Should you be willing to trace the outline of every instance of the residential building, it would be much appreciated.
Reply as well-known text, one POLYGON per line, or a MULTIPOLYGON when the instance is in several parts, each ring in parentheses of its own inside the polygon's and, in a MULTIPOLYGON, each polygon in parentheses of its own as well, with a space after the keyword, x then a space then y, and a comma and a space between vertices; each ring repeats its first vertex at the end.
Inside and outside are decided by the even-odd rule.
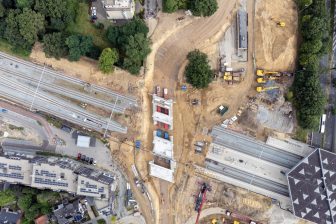
POLYGON ((84 210, 79 200, 77 200, 72 203, 62 204, 58 205, 58 206, 53 212, 58 224, 69 224, 74 222, 79 222, 83 219, 85 211, 84 210))
POLYGON ((95 170, 90 168, 84 167, 80 167, 75 171, 78 175, 77 194, 99 198, 103 200, 108 200, 110 196, 111 188, 114 181, 114 179, 112 175, 107 173, 95 170))
POLYGON ((0 180, 3 180, 10 183, 17 184, 29 185, 31 184, 31 180, 30 176, 32 172, 32 165, 28 159, 18 156, 13 156, 4 157, 0 157, 0 180))
POLYGON ((99 199, 107 200, 110 198, 112 186, 114 179, 113 175, 105 171, 82 164, 72 159, 51 157, 25 156, 14 154, 12 155, 4 155, 0 156, 0 180, 14 184, 21 184, 41 189, 50 189, 54 191, 65 191, 85 196, 90 196, 99 199))
POLYGON ((37 218, 34 220, 35 224, 45 224, 49 223, 49 219, 47 215, 42 215, 44 216, 41 216, 37 218))
POLYGON ((21 219, 21 215, 22 215, 20 211, 11 211, 7 208, 2 208, 0 212, 0 223, 3 224, 19 224, 21 219))
POLYGON ((135 7, 134 1, 132 0, 105 0, 103 1, 102 1, 104 9, 105 9, 107 16, 108 19, 118 20, 125 19, 132 19, 134 15, 135 7))

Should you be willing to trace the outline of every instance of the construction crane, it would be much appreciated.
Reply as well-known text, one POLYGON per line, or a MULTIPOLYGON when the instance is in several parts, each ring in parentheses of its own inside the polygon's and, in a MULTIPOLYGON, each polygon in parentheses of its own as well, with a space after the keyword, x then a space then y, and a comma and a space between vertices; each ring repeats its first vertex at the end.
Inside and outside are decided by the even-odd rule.
POLYGON ((261 69, 257 69, 257 76, 264 76, 268 75, 272 76, 272 75, 276 76, 280 76, 281 74, 281 72, 273 71, 266 71, 261 69))
POLYGON ((199 220, 199 219, 203 205, 206 200, 206 195, 207 191, 211 191, 211 186, 204 182, 201 186, 201 188, 198 195, 196 199, 195 206, 195 211, 198 213, 197 216, 195 224, 198 224, 199 220))
POLYGON ((272 77, 272 76, 267 78, 263 77, 257 78, 257 83, 263 84, 267 82, 268 81, 272 80, 276 80, 280 78, 276 77, 272 77))
POLYGON ((268 87, 258 86, 256 89, 256 91, 260 93, 261 92, 263 92, 275 89, 279 89, 279 87, 275 86, 268 87))

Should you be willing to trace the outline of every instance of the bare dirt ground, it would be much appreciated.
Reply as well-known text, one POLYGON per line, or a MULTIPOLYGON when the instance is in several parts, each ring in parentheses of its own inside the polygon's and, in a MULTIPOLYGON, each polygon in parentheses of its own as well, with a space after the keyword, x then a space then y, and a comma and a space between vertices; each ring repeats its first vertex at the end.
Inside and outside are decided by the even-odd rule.
POLYGON ((296 57, 297 37, 298 22, 297 11, 295 1, 291 0, 275 0, 271 1, 261 0, 256 0, 256 16, 255 39, 256 61, 257 67, 272 70, 287 71, 291 71, 294 69, 296 57), (286 27, 280 27, 276 24, 280 21, 286 22, 286 27))
POLYGON ((39 133, 38 133, 34 130, 33 129, 21 126, 18 124, 11 122, 4 121, 0 120, 0 139, 3 137, 7 138, 11 138, 15 139, 31 141, 37 144, 37 145, 42 144, 43 139, 39 136, 39 133))

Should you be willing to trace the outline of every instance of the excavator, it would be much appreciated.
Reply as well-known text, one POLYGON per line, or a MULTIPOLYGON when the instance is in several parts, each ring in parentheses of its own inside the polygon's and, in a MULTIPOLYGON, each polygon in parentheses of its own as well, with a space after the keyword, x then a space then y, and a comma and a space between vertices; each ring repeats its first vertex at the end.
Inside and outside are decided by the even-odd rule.
POLYGON ((256 90, 258 93, 267 91, 275 89, 279 89, 279 87, 275 86, 268 87, 258 86, 256 89, 256 90))
POLYGON ((266 71, 261 69, 257 69, 257 76, 261 76, 272 75, 277 76, 281 75, 281 73, 276 71, 266 71))
POLYGON ((276 80, 280 78, 277 77, 273 77, 271 76, 266 78, 264 77, 257 78, 257 83, 261 84, 265 84, 266 82, 272 80, 276 80))

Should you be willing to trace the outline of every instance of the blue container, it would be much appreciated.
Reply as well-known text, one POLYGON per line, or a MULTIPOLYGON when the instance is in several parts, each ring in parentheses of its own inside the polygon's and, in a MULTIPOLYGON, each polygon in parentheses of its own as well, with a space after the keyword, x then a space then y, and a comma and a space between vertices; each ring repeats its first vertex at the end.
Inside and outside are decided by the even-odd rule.
POLYGON ((170 133, 166 132, 164 134, 164 139, 165 139, 169 140, 169 134, 170 133))
POLYGON ((182 91, 186 91, 187 90, 187 86, 186 85, 182 85, 181 89, 182 91))
POLYGON ((136 140, 135 143, 135 147, 136 149, 140 149, 141 145, 141 141, 140 140, 136 140))
POLYGON ((162 131, 158 129, 156 132, 157 137, 162 137, 162 131))

